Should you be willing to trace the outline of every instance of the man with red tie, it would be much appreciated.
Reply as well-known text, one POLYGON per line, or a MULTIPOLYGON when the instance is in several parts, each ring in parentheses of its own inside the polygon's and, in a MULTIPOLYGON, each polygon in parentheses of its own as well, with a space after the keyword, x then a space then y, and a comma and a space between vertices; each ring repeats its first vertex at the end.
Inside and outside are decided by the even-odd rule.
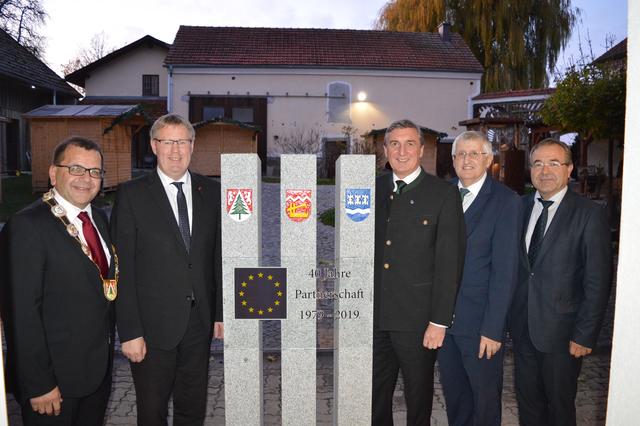
POLYGON ((102 152, 96 142, 73 136, 55 148, 49 175, 53 188, 38 201, 13 216, 3 231, 7 243, 5 256, 9 309, 7 321, 8 370, 13 376, 16 397, 22 406, 24 425, 102 425, 110 391, 114 323, 112 302, 117 294, 117 258, 110 243, 106 214, 90 204, 100 189, 104 173, 102 152))

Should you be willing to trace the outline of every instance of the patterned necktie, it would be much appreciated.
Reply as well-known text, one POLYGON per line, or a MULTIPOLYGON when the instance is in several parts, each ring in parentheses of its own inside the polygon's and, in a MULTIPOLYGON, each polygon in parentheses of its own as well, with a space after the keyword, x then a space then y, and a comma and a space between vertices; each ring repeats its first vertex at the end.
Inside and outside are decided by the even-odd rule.
POLYGON ((102 277, 107 279, 108 273, 108 265, 104 251, 97 231, 88 215, 86 211, 82 211, 77 217, 83 222, 82 231, 86 242, 91 254, 91 257, 99 268, 102 277))
POLYGON ((460 187, 459 190, 461 197, 462 200, 464 200, 465 196, 470 193, 470 190, 466 188, 462 187, 460 187))
POLYGON ((186 198, 182 188, 183 182, 171 182, 176 187, 178 191, 177 195, 178 217, 179 219, 178 223, 181 235, 183 239, 187 252, 191 251, 190 250, 190 246, 191 236, 190 232, 188 210, 186 202, 186 198))
POLYGON ((397 195, 400 195, 405 187, 407 186, 406 182, 405 182, 402 180, 397 180, 396 183, 397 187, 396 192, 397 195))
POLYGON ((543 209, 536 223, 532 234, 528 252, 529 264, 533 265, 535 261, 537 256, 545 234, 548 217, 548 211, 549 207, 553 204, 553 201, 545 200, 538 198, 538 200, 542 205, 543 209))

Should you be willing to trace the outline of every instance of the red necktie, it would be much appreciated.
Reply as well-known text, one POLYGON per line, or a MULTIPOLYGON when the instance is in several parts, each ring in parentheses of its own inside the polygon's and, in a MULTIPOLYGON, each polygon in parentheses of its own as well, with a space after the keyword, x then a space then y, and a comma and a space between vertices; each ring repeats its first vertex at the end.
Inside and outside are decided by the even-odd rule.
POLYGON ((97 231, 93 225, 86 211, 82 211, 77 217, 82 221, 83 225, 82 231, 90 251, 92 258, 98 267, 103 278, 108 277, 108 265, 104 251, 97 231))

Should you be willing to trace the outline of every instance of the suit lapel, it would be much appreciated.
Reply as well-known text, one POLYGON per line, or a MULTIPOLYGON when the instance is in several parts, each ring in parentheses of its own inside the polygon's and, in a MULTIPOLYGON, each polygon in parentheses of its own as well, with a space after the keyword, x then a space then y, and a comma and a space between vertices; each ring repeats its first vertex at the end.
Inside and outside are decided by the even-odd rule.
POLYGON ((467 238, 471 235, 477 227, 477 222, 481 219, 484 208, 491 195, 492 185, 491 177, 487 176, 478 194, 464 214, 467 232, 467 238))
POLYGON ((148 182, 149 190, 160 212, 160 216, 162 216, 166 222, 174 237, 186 256, 187 252, 181 235, 180 230, 166 192, 164 187, 156 171, 154 171, 148 174, 148 182))
POLYGON ((534 198, 535 194, 530 194, 523 199, 524 209, 521 237, 521 243, 520 247, 521 251, 521 255, 520 257, 523 261, 529 271, 531 269, 531 265, 529 265, 528 255, 526 243, 526 236, 529 222, 534 204, 534 198))
POLYGON ((192 214, 191 247, 191 253, 199 242, 199 236, 203 234, 200 230, 203 226, 203 220, 204 202, 202 194, 202 184, 200 181, 200 177, 190 173, 191 179, 192 205, 192 214))
POLYGON ((566 229, 570 218, 571 213, 574 209, 575 199, 575 194, 568 189, 566 193, 561 201, 544 236, 535 262, 534 266, 538 265, 545 256, 550 250, 562 229, 566 229))

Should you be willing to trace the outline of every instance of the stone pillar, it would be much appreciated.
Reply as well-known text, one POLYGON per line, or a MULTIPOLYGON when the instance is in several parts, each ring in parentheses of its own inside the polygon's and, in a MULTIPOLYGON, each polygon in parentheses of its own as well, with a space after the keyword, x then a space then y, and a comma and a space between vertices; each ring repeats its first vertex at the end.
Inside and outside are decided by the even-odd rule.
POLYGON ((371 420, 373 306, 375 197, 375 155, 342 155, 336 163, 336 201, 335 205, 336 243, 336 271, 335 291, 338 296, 335 300, 334 317, 334 424, 353 426, 357 425, 370 426, 371 420))
POLYGON ((619 250, 615 315, 610 374, 609 395, 607 407, 607 425, 628 425, 637 424, 640 413, 640 387, 637 383, 640 375, 640 340, 638 336, 640 289, 638 282, 640 267, 635 246, 640 235, 640 199, 637 194, 637 184, 640 180, 640 168, 635 167, 640 161, 640 146, 634 142, 640 132, 640 98, 629 95, 640 93, 640 2, 629 1, 627 59, 627 82, 626 121, 624 155, 625 166, 624 170, 622 207, 619 250))
POLYGON ((263 424, 263 374, 262 323, 258 320, 235 320, 234 289, 234 267, 260 267, 261 251, 261 173, 260 160, 256 154, 223 154, 221 160, 222 258, 223 272, 223 318, 225 330, 224 345, 225 421, 226 425, 250 426, 263 424))
POLYGON ((313 272, 316 267, 316 228, 317 224, 316 163, 316 155, 281 155, 281 266, 287 268, 287 319, 281 321, 282 345, 282 425, 316 425, 316 420, 316 280, 313 272))

